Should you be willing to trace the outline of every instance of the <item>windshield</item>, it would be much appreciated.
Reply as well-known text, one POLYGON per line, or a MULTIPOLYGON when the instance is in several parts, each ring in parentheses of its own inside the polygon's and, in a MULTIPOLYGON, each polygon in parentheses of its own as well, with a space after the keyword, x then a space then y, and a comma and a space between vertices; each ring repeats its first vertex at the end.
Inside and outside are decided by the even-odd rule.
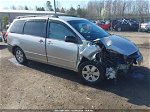
POLYGON ((101 28, 95 24, 87 20, 71 20, 73 21, 68 21, 68 23, 76 29, 86 40, 90 41, 100 38, 106 37, 110 35, 110 34, 105 31, 101 28))

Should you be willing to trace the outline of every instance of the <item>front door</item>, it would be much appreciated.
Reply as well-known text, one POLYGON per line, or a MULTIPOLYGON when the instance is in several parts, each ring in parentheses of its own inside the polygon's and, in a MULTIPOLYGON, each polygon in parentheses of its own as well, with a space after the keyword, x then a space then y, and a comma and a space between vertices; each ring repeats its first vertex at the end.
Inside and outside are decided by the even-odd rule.
POLYGON ((71 31, 67 25, 61 22, 55 21, 53 21, 49 23, 48 33, 48 37, 46 43, 47 54, 48 60, 49 63, 58 65, 64 67, 74 69, 76 66, 78 50, 78 45, 76 43, 66 42, 65 41, 65 36, 75 36, 73 32, 71 31))

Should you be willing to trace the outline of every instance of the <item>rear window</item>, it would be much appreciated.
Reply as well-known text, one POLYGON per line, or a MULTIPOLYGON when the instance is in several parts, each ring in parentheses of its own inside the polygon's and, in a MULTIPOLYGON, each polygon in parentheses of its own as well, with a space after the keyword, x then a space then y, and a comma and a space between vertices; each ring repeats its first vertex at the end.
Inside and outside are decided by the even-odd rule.
POLYGON ((29 21, 25 23, 24 30, 24 34, 36 36, 45 37, 46 32, 45 34, 46 31, 46 20, 44 21, 29 21))
POLYGON ((25 21, 23 20, 17 20, 19 21, 15 21, 10 29, 10 32, 13 33, 17 33, 21 34, 23 30, 23 28, 25 21))

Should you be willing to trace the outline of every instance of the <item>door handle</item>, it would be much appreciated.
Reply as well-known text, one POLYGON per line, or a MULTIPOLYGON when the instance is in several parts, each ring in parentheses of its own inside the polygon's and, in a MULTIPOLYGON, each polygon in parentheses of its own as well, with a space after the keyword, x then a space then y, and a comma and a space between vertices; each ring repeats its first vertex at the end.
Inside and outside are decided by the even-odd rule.
POLYGON ((45 42, 41 39, 40 41, 39 39, 39 43, 43 43, 45 42))

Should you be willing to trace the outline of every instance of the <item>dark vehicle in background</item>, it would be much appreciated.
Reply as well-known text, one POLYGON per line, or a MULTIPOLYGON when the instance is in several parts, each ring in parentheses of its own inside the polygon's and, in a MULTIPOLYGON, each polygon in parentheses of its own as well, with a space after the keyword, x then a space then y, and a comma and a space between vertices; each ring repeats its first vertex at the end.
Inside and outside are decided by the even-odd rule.
POLYGON ((110 29, 113 30, 115 25, 119 22, 121 21, 119 20, 110 20, 111 24, 111 25, 110 29))
POLYGON ((114 30, 119 31, 138 31, 139 29, 139 22, 135 20, 134 20, 122 19, 124 20, 120 20, 114 27, 114 30))
POLYGON ((150 20, 149 22, 141 23, 140 25, 140 29, 138 30, 143 31, 149 32, 150 30, 150 20))

